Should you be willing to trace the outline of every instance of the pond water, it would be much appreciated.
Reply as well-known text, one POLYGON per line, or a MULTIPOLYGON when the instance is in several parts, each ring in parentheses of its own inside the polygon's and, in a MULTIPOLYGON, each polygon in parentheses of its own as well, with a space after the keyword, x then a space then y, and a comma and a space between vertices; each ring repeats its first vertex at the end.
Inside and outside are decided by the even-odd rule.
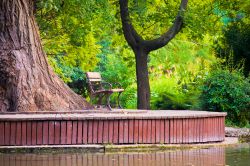
POLYGON ((160 152, 138 153, 119 153, 115 154, 93 153, 70 153, 42 154, 0 154, 0 166, 164 166, 168 165, 175 166, 183 165, 192 166, 212 166, 216 165, 221 166, 221 165, 240 166, 246 166, 250 165, 250 144, 245 144, 236 147, 226 148, 220 148, 222 147, 204 149, 188 150, 170 151, 160 152))

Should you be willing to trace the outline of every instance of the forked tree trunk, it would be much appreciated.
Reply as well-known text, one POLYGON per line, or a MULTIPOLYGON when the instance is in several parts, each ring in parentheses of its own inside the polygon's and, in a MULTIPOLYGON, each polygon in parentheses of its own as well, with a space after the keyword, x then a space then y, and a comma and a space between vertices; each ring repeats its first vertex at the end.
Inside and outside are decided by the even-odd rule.
POLYGON ((168 44, 183 27, 183 12, 185 11, 188 1, 189 0, 181 0, 181 5, 180 3, 179 11, 173 24, 168 31, 163 34, 158 38, 151 40, 145 40, 138 34, 133 26, 129 15, 128 4, 128 0, 119 0, 120 8, 120 12, 122 23, 123 32, 126 40, 131 48, 133 49, 136 59, 136 65, 137 87, 137 96, 138 94, 137 103, 137 109, 150 109, 150 90, 148 74, 148 67, 147 63, 148 55, 151 51, 156 50, 168 44))
POLYGON ((82 97, 74 93, 71 89, 67 87, 52 70, 49 66, 44 52, 43 51, 39 35, 39 31, 33 14, 34 0, 0 0, 0 112, 9 111, 58 111, 67 110, 86 109, 91 108, 91 105, 86 102, 82 97))

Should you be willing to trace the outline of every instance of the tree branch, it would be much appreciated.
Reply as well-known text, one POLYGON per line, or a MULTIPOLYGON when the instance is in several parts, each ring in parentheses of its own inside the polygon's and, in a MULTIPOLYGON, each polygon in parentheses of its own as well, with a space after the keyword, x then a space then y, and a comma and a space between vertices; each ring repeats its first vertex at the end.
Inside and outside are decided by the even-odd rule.
POLYGON ((119 0, 120 8, 120 12, 122 23, 122 27, 124 34, 125 38, 129 45, 133 48, 137 46, 137 45, 143 41, 142 37, 137 33, 132 24, 132 22, 129 15, 128 6, 128 0, 119 0))
POLYGON ((176 34, 180 31, 183 26, 183 13, 185 10, 187 6, 188 0, 182 0, 179 9, 179 11, 174 22, 174 23, 169 30, 160 37, 156 39, 150 40, 144 40, 143 43, 144 46, 149 52, 160 48, 164 46, 174 38, 176 34))
POLYGON ((174 22, 174 23, 168 31, 158 38, 157 39, 149 40, 145 40, 137 33, 132 24, 132 22, 129 15, 128 6, 128 0, 119 0, 120 7, 120 11, 122 23, 122 27, 124 34, 126 40, 131 47, 134 48, 140 45, 141 47, 145 48, 147 52, 149 52, 160 48, 164 46, 175 37, 176 34, 180 31, 183 26, 183 14, 187 6, 188 0, 182 0, 179 9, 179 11, 174 22))

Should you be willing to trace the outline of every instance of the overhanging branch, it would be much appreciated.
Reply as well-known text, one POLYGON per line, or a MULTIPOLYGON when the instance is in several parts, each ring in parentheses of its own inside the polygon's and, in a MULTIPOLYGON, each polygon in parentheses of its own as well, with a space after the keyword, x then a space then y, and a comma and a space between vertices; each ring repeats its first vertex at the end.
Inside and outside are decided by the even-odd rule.
POLYGON ((164 46, 174 38, 176 34, 180 31, 183 26, 183 14, 185 11, 187 6, 188 0, 182 0, 179 9, 179 11, 174 22, 174 23, 168 31, 158 38, 157 39, 149 40, 144 40, 143 43, 144 47, 150 52, 150 51, 158 49, 164 46))
POLYGON ((133 48, 137 47, 138 46, 143 47, 148 52, 158 49, 164 46, 175 37, 176 34, 180 31, 183 26, 183 14, 187 6, 188 0, 182 0, 179 9, 179 11, 174 22, 174 23, 168 31, 158 38, 157 39, 149 40, 145 40, 137 33, 132 24, 132 22, 129 15, 128 6, 128 0, 119 0, 120 8, 121 19, 122 21, 122 26, 125 38, 129 45, 133 48))
POLYGON ((119 0, 120 7, 120 11, 122 23, 122 27, 124 34, 125 38, 130 46, 133 48, 134 47, 143 41, 142 37, 137 33, 132 24, 132 22, 129 15, 128 6, 128 0, 119 0))

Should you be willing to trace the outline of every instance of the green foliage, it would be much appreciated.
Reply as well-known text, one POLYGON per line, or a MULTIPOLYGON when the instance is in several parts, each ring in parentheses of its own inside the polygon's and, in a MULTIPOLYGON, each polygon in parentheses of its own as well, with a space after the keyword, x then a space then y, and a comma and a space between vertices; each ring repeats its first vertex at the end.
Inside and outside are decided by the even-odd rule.
POLYGON ((130 15, 132 19, 133 25, 134 25, 136 30, 146 39, 151 39, 161 35, 166 32, 166 29, 170 27, 178 12, 179 2, 173 1, 149 0, 145 1, 143 0, 140 0, 136 1, 128 1, 130 2, 129 7, 130 11, 130 15))
POLYGON ((235 72, 231 72, 224 70, 219 70, 213 72, 206 80, 202 89, 202 93, 201 97, 202 105, 203 109, 213 111, 221 111, 229 113, 227 117, 229 121, 236 125, 244 126, 248 124, 250 120, 250 86, 249 79, 245 79, 240 73, 235 72))
POLYGON ((171 42, 163 48, 155 51, 151 54, 149 66, 150 70, 150 75, 152 78, 164 75, 167 76, 173 76, 177 77, 180 83, 186 83, 191 82, 198 77, 202 77, 209 71, 210 67, 216 60, 210 41, 211 37, 208 35, 204 35, 204 38, 197 43, 195 43, 187 39, 185 35, 183 35, 178 37, 171 42))
POLYGON ((57 74, 64 82, 68 84, 71 89, 72 89, 77 93, 85 97, 87 96, 87 92, 86 77, 84 72, 81 68, 77 67, 70 67, 66 65, 64 59, 60 56, 59 55, 54 58, 49 57, 48 59, 54 70, 57 74))
POLYGON ((119 82, 124 87, 126 87, 131 84, 134 80, 130 78, 131 73, 129 73, 129 69, 127 67, 124 63, 122 63, 121 59, 115 55, 110 55, 106 56, 107 60, 105 65, 105 69, 104 71, 100 71, 102 75, 103 78, 109 82, 119 82))
POLYGON ((101 51, 101 47, 98 42, 103 31, 103 27, 107 27, 106 21, 110 13, 106 11, 110 9, 106 0, 97 0, 99 1, 91 0, 86 1, 72 0, 67 0, 63 1, 59 0, 48 0, 50 1, 40 0, 37 4, 36 18, 40 28, 44 49, 48 56, 50 64, 51 64, 54 70, 64 81, 68 83, 73 81, 70 75, 77 75, 77 71, 90 71, 95 68, 99 60, 97 56, 101 51))
POLYGON ((199 41, 199 43, 195 43, 188 40, 185 35, 181 35, 168 44, 167 46, 159 50, 152 53, 150 59, 149 68, 150 66, 151 90, 152 91, 151 98, 151 104, 153 109, 200 109, 199 97, 200 93, 199 87, 200 85, 206 77, 210 69, 210 67, 216 60, 213 54, 212 48, 209 44, 210 39, 209 35, 204 35, 204 39, 199 41))
MULTIPOLYGON (((108 40, 104 40, 100 42, 100 44, 102 46, 101 50, 101 54, 97 55, 100 60, 95 70, 96 71, 100 72, 103 78, 106 82, 114 83, 117 82, 121 84, 124 89, 125 87, 125 92, 122 93, 121 98, 121 105, 125 108, 136 108, 136 95, 135 76, 134 63, 130 61, 130 57, 132 53, 127 50, 129 49, 124 48, 119 51, 121 52, 115 51, 115 50, 111 48, 112 43, 107 41, 108 40)), ((111 97, 111 103, 115 103, 116 99, 117 96, 113 95, 111 97)))
POLYGON ((180 91, 177 82, 177 80, 173 78, 167 78, 169 79, 163 78, 162 79, 158 79, 157 83, 155 82, 151 82, 151 88, 152 86, 151 95, 151 105, 152 109, 188 109, 190 105, 188 102, 186 97, 185 94, 180 91))
POLYGON ((136 109, 137 107, 137 97, 136 84, 134 83, 127 87, 121 96, 121 103, 124 108, 131 109, 136 109))
POLYGON ((224 32, 224 36, 222 41, 218 47, 217 48, 217 55, 223 58, 227 61, 225 62, 231 61, 231 57, 233 61, 232 61, 235 66, 243 61, 244 66, 243 67, 244 75, 248 77, 250 70, 250 64, 249 66, 250 60, 250 49, 249 45, 250 41, 250 26, 241 21, 230 24, 231 25, 227 26, 224 32), (231 52, 231 54, 228 53, 231 52))
POLYGON ((222 20, 224 24, 221 29, 223 30, 222 36, 219 39, 216 43, 217 56, 222 58, 225 59, 225 64, 222 64, 225 66, 227 62, 232 60, 230 59, 233 58, 233 65, 237 65, 243 61, 244 65, 243 70, 245 76, 249 76, 248 75, 250 71, 250 66, 248 65, 250 62, 250 50, 249 46, 250 38, 250 18, 249 20, 250 12, 249 8, 250 6, 250 1, 248 0, 243 1, 241 0, 236 0, 229 3, 227 2, 221 2, 220 8, 218 8, 218 12, 223 13, 222 18, 222 20))
MULTIPOLYGON (((184 15, 185 20, 184 28, 181 33, 176 36, 174 40, 165 47, 151 53, 148 65, 149 66, 151 89, 152 93, 151 102, 153 109, 199 109, 201 100, 205 109, 219 111, 226 111, 230 114, 228 123, 245 125, 250 113, 244 109, 250 96, 242 97, 243 90, 247 93, 249 85, 243 77, 236 77, 237 74, 222 73, 222 78, 229 81, 217 79, 216 74, 212 74, 206 81, 207 84, 203 86, 203 98, 199 99, 200 91, 199 87, 210 71, 210 68, 217 60, 213 49, 215 41, 219 46, 219 55, 225 59, 225 64, 231 63, 227 55, 232 50, 233 66, 238 66, 244 59, 245 65, 245 76, 249 69, 249 60, 248 50, 249 36, 249 13, 250 0, 244 0, 226 1, 222 0, 194 0, 188 2, 188 7, 184 15), (223 87, 227 90, 223 92, 213 84, 208 80, 213 80, 218 83, 218 87, 223 87), (211 94, 210 96, 205 95, 205 86, 211 94), (219 93, 224 94, 219 97, 219 93), (209 82, 211 86, 207 86, 209 82), (232 94, 231 99, 229 94, 232 94)), ((120 82, 126 89, 121 97, 122 101, 122 105, 126 108, 136 108, 136 103, 135 62, 133 53, 125 41, 122 31, 119 10, 119 5, 117 0, 40 0, 37 5, 36 16, 38 22, 45 51, 47 53, 49 61, 56 73, 79 94, 86 96, 86 90, 85 71, 99 71, 107 82, 120 82)), ((178 11, 180 1, 168 0, 169 1, 155 0, 141 0, 133 1, 129 0, 129 8, 133 24, 138 32, 146 39, 151 39, 160 36, 172 25, 178 11)))
POLYGON ((103 55, 105 54, 100 54, 98 55, 101 60, 96 69, 96 71, 99 71, 104 79, 108 82, 119 82, 122 86, 126 88, 127 87, 135 81, 133 77, 134 73, 134 69, 133 68, 129 68, 120 55, 115 54, 111 54, 103 55))
POLYGON ((151 93, 151 103, 152 109, 170 109, 177 110, 196 109, 200 109, 200 105, 199 98, 201 92, 198 88, 200 84, 199 84, 197 80, 196 84, 192 83, 186 84, 181 84, 179 80, 177 78, 173 77, 168 77, 170 78, 158 78, 157 82, 151 81, 151 88, 152 86, 151 93))

